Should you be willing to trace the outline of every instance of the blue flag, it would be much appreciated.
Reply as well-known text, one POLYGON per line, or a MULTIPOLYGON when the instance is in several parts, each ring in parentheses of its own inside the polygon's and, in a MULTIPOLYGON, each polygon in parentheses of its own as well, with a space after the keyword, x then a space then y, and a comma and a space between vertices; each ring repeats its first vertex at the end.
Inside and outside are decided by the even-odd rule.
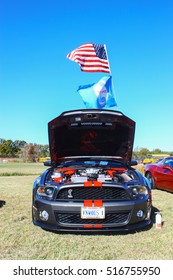
POLYGON ((81 96, 86 107, 87 108, 99 108, 99 109, 112 107, 113 106, 117 106, 117 104, 113 95, 112 86, 112 77, 110 76, 105 76, 96 83, 87 85, 79 86, 78 90, 77 90, 81 96))

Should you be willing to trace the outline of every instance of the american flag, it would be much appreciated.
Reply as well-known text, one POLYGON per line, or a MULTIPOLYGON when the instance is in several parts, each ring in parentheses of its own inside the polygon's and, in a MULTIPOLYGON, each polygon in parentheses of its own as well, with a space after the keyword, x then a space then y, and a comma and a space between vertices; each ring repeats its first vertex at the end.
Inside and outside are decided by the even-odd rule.
POLYGON ((84 44, 74 50, 67 55, 67 59, 68 58, 73 61, 74 61, 79 64, 82 71, 87 72, 101 72, 110 73, 110 69, 109 64, 107 57, 105 46, 106 45, 100 44, 86 43, 88 44, 84 44))

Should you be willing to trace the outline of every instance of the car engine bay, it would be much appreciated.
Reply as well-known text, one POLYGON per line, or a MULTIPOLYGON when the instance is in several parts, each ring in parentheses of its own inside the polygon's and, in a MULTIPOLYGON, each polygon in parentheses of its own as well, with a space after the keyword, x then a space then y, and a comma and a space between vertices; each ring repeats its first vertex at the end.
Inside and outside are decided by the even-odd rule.
POLYGON ((124 168, 113 168, 109 169, 109 168, 94 167, 78 168, 74 168, 64 167, 62 168, 54 168, 49 174, 47 180, 53 183, 63 184, 68 183, 83 183, 87 181, 97 181, 103 183, 125 183, 136 180, 138 179, 136 174, 133 170, 132 168, 131 170, 124 168))

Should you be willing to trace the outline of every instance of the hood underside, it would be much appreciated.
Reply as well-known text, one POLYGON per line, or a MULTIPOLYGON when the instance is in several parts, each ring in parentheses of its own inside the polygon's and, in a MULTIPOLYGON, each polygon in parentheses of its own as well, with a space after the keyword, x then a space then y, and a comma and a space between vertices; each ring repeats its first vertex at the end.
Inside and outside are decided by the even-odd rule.
POLYGON ((114 158, 127 163, 131 160, 133 146, 135 127, 135 122, 120 112, 111 110, 87 109, 82 110, 68 111, 63 113, 59 116, 48 123, 49 142, 51 159, 52 165, 56 165, 66 158, 78 158, 83 157, 114 158))

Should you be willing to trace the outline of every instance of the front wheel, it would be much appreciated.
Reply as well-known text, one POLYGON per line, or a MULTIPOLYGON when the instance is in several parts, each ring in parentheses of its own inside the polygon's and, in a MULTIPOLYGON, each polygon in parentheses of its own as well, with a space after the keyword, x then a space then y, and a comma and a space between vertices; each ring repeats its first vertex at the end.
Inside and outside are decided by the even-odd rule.
POLYGON ((145 176, 149 181, 151 185, 151 188, 154 189, 155 189, 155 184, 154 179, 151 173, 149 172, 147 172, 145 176))

